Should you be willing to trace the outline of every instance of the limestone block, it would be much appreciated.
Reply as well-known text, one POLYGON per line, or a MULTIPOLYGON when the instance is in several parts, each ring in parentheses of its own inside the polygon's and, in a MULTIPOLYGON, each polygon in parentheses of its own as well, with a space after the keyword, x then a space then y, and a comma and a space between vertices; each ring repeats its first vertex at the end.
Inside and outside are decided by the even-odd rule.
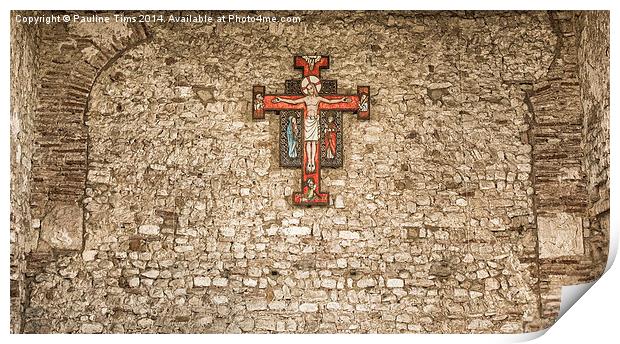
POLYGON ((140 279, 137 277, 133 277, 127 280, 128 284, 128 285, 133 288, 134 288, 138 287, 140 283, 140 279))
POLYGON ((580 255, 584 253, 582 220, 581 217, 568 213, 560 213, 553 216, 538 216, 538 236, 540 244, 540 258, 552 258, 575 255, 580 255))
POLYGON ((231 227, 222 227, 224 228, 220 228, 220 234, 225 237, 234 237, 235 233, 235 229, 231 227))
POLYGON ((46 241, 53 249, 68 250, 77 250, 81 249, 83 240, 83 209, 77 204, 73 203, 69 204, 57 203, 43 219, 41 223, 41 240, 46 241))
POLYGON ((158 225, 150 224, 144 224, 146 225, 142 225, 138 228, 138 232, 141 234, 150 235, 155 235, 159 234, 160 228, 158 225))
POLYGON ((144 319, 140 319, 137 324, 141 327, 144 328, 148 328, 152 326, 154 322, 152 319, 146 318, 142 318, 144 319))
POLYGON ((217 295, 213 297, 212 300, 214 304, 219 305, 228 303, 228 299, 226 296, 222 295, 217 295))
POLYGON ((298 226, 290 226, 292 227, 283 228, 282 230, 285 235, 290 236, 297 236, 310 235, 311 233, 311 229, 312 228, 303 226, 304 227, 298 226))
POLYGON ((337 281, 333 279, 325 279, 321 281, 321 287, 329 289, 335 289, 337 285, 337 281))
POLYGON ((143 272, 142 275, 143 276, 154 279, 158 277, 160 273, 158 270, 148 270, 150 271, 143 272))
POLYGON ((328 302, 326 306, 327 309, 332 310, 337 310, 341 308, 341 307, 340 303, 336 302, 328 302))
POLYGON ((496 290, 500 288, 500 284, 497 280, 497 279, 491 277, 484 280, 485 284, 485 290, 496 290))
POLYGON ((95 258, 97 254, 97 251, 95 250, 86 250, 82 253, 82 257, 84 261, 93 261, 95 258))
POLYGON ((474 299, 480 297, 484 295, 483 293, 476 291, 470 291, 469 294, 470 298, 474 299))
POLYGON ((248 311, 254 311, 263 310, 267 309, 267 301, 263 299, 259 299, 255 300, 251 300, 247 301, 246 306, 248 311))
POLYGON ((256 287, 258 285, 258 281, 256 279, 250 278, 245 278, 247 279, 243 279, 243 285, 245 286, 252 287, 256 287))
POLYGON ((470 330, 485 330, 492 327, 493 323, 489 320, 485 319, 474 319, 468 324, 467 329, 470 330))
POLYGON ((404 285, 404 281, 401 279, 388 279, 386 283, 387 287, 390 288, 402 288, 404 285))
POLYGON ((317 304, 311 303, 304 303, 299 306, 299 310, 302 312, 315 312, 319 309, 318 308, 317 304))
POLYGON ((210 285, 211 284, 211 280, 209 277, 205 276, 195 276, 193 282, 194 280, 194 286, 199 287, 206 287, 210 285))
POLYGON ((212 282, 214 286, 224 287, 228 285, 228 279, 226 278, 221 277, 217 277, 213 279, 212 282))
POLYGON ((339 234, 339 238, 343 239, 352 240, 356 240, 360 238, 360 236, 358 232, 348 231, 340 231, 339 234))
POLYGON ((335 197, 334 204, 335 208, 339 209, 343 209, 345 207, 344 203, 344 199, 342 195, 338 195, 335 197))
POLYGON ((81 333, 92 334, 98 333, 102 333, 104 328, 102 324, 98 323, 85 323, 81 325, 80 330, 81 333))
POLYGON ((286 308, 286 303, 283 301, 272 301, 272 302, 268 304, 269 309, 276 310, 282 310, 286 308))

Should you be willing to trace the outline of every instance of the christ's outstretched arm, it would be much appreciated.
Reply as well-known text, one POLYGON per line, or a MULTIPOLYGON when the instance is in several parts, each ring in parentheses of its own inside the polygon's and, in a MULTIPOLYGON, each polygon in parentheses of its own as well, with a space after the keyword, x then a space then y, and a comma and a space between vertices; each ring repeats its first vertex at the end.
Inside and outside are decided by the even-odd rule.
POLYGON ((320 101, 326 103, 331 104, 342 103, 340 102, 348 103, 352 100, 347 97, 345 97, 338 99, 327 99, 322 97, 318 97, 320 101))
POLYGON ((274 97, 273 103, 284 102, 282 103, 293 104, 297 104, 302 103, 304 102, 304 98, 293 99, 289 99, 277 97, 275 99, 274 97))

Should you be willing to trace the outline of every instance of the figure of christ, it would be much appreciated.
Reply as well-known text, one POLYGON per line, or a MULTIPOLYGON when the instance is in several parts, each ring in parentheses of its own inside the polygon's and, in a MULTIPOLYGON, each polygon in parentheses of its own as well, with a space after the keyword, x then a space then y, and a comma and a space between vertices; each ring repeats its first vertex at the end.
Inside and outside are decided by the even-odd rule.
POLYGON ((306 173, 314 173, 316 166, 315 162, 316 156, 317 146, 319 139, 319 113, 318 108, 320 103, 334 104, 339 103, 347 103, 352 101, 347 97, 343 97, 339 99, 329 99, 319 96, 320 84, 320 80, 314 76, 307 76, 302 81, 302 92, 307 96, 296 99, 288 99, 277 97, 273 100, 273 103, 283 102, 289 104, 297 104, 304 103, 306 108, 306 114, 304 117, 304 133, 305 151, 307 159, 306 173))

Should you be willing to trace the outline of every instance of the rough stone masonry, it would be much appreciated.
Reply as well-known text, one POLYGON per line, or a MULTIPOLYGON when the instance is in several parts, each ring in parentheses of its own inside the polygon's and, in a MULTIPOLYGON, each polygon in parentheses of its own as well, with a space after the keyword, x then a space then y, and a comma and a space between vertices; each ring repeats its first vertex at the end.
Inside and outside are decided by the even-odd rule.
MULTIPOLYGON (((263 16, 300 16, 300 23, 187 23, 139 22, 23 24, 15 16, 47 16, 50 12, 12 12, 11 16, 11 331, 17 333, 93 333, 350 332, 521 333, 552 326, 558 312, 561 286, 595 280, 605 267, 609 238, 609 12, 258 12, 263 16), (298 208, 290 202, 298 171, 279 167, 277 157, 278 122, 274 117, 262 122, 251 121, 251 84, 268 84, 273 91, 283 92, 283 81, 298 76, 289 66, 293 55, 302 53, 331 55, 329 78, 339 80, 339 89, 352 93, 356 84, 371 84, 373 117, 369 122, 344 121, 344 168, 322 172, 323 187, 331 193, 334 204, 321 208, 298 208)), ((214 12, 161 12, 165 15, 228 15, 214 12)))

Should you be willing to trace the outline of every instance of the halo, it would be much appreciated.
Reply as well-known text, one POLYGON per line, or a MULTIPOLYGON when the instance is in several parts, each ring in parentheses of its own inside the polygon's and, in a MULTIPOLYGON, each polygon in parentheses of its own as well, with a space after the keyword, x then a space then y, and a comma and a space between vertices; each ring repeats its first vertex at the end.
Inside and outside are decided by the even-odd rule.
POLYGON ((305 77, 304 77, 301 82, 301 88, 302 92, 304 95, 308 95, 308 87, 312 84, 314 85, 317 91, 317 93, 320 92, 321 88, 321 82, 319 78, 313 75, 305 77))

